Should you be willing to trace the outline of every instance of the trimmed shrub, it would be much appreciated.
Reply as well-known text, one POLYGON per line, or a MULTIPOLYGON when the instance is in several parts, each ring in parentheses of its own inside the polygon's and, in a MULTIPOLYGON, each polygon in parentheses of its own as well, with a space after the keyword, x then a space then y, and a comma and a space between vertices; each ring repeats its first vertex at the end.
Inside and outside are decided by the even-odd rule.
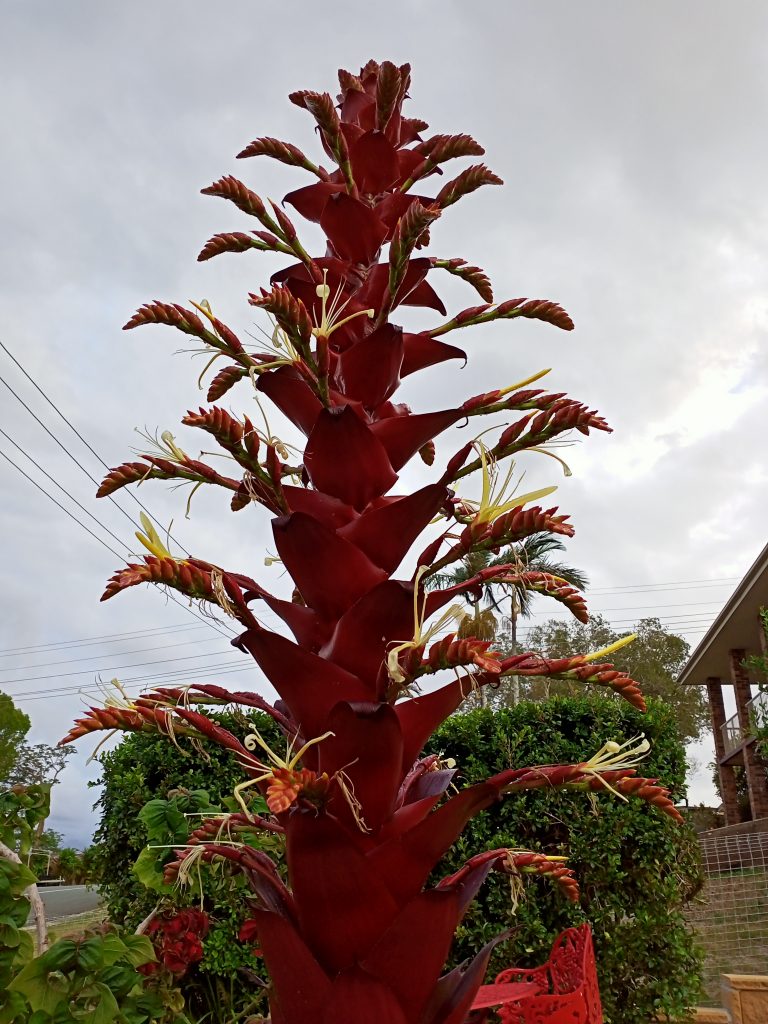
MULTIPOLYGON (((492 876, 470 908, 458 932, 452 958, 459 962, 504 928, 515 928, 513 936, 495 951, 487 977, 510 965, 533 966, 546 961, 553 940, 562 929, 586 920, 592 924, 606 1024, 646 1024, 662 1012, 675 1022, 688 1019, 688 1008, 697 1004, 700 993, 701 958, 682 910, 702 886, 698 843, 692 827, 676 825, 642 802, 584 793, 581 803, 565 792, 538 790, 499 803, 470 823, 436 874, 458 869, 468 856, 493 847, 518 846, 549 854, 566 854, 581 886, 580 905, 570 904, 542 879, 526 883, 537 888, 535 898, 523 898, 513 914, 508 881, 492 876)), ((581 698, 556 698, 543 703, 525 703, 495 712, 483 709, 450 718, 433 737, 429 749, 456 760, 462 786, 509 767, 587 760, 607 739, 621 742, 644 731, 653 746, 641 774, 663 777, 677 799, 684 797, 685 757, 671 709, 659 701, 651 700, 644 716, 623 702, 592 696, 581 698)))
MULTIPOLYGON (((691 828, 673 823, 642 801, 625 802, 614 796, 540 790, 520 794, 513 800, 504 800, 472 821, 436 873, 436 878, 459 868, 468 856, 499 846, 518 846, 550 854, 565 854, 581 885, 580 905, 569 904, 546 880, 529 880, 526 887, 537 889, 513 911, 508 879, 493 875, 470 908, 457 933, 452 963, 460 962, 505 928, 515 928, 513 936, 495 951, 488 977, 509 965, 532 966, 546 961, 553 940, 562 929, 586 920, 592 923, 606 1024, 644 1024, 663 1012, 674 1022, 683 1021, 699 997, 700 957, 682 911, 701 886, 697 837, 691 828)), ((645 731, 653 746, 641 774, 662 776, 679 800, 684 796, 685 756, 671 708, 651 699, 647 715, 642 715, 625 703, 592 695, 582 698, 559 698, 497 711, 482 709, 452 716, 433 737, 428 750, 456 759, 461 786, 483 779, 507 767, 585 761, 608 739, 622 741, 645 731)), ((104 890, 113 920, 135 924, 152 908, 158 895, 143 887, 131 869, 146 843, 146 831, 138 816, 145 803, 179 789, 206 789, 213 804, 223 803, 243 776, 230 754, 211 744, 209 765, 192 752, 188 755, 154 736, 138 733, 128 737, 114 750, 102 756, 102 819, 96 836, 104 890)), ((270 719, 254 714, 252 719, 271 744, 281 746, 270 719)), ((228 716, 217 716, 229 728, 242 731, 243 724, 228 716)), ((206 957, 219 960, 219 948, 206 939, 206 957)))

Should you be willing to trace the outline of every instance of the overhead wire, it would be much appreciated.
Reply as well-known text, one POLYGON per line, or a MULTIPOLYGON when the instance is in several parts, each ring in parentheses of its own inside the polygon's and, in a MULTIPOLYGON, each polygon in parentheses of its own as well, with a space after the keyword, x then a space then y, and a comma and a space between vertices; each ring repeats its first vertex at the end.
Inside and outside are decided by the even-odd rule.
MULTIPOLYGON (((16 469, 34 486, 58 507, 62 511, 118 559, 122 560, 124 556, 115 550, 79 519, 27 473, 4 452, 0 448, 0 456, 16 469)), ((204 623, 221 635, 230 638, 236 633, 233 629, 226 633, 210 618, 204 617, 182 602, 171 592, 167 590, 167 598, 204 623)))
MULTIPOLYGON (((180 647, 188 647, 193 644, 203 644, 220 642, 213 636, 194 640, 187 640, 180 643, 166 644, 148 648, 144 647, 127 651, 116 652, 113 657, 122 657, 137 654, 149 653, 160 650, 168 650, 180 647)), ((0 668, 0 672, 9 672, 21 670, 29 670, 60 665, 72 664, 87 660, 94 656, 90 654, 85 656, 73 659, 65 659, 43 663, 36 663, 31 665, 15 666, 7 668, 0 668)), ((4 685, 0 679, 0 686, 4 685)))
POLYGON ((143 635, 158 632, 165 633, 186 630, 196 630, 204 627, 181 623, 168 626, 155 626, 140 630, 114 634, 108 634, 76 640, 51 642, 37 645, 0 650, 0 657, 23 656, 27 654, 41 652, 45 649, 55 649, 60 648, 64 650, 81 646, 89 646, 105 642, 117 643, 143 635))
POLYGON ((31 483, 64 512, 68 516, 118 559, 122 559, 124 556, 117 552, 85 524, 80 521, 76 516, 47 491, 36 481, 11 459, 6 453, 0 450, 0 456, 6 460, 12 466, 17 470, 31 483))
MULTIPOLYGON (((110 470, 110 466, 49 396, 46 392, 29 373, 4 343, 0 339, 0 347, 18 368, 25 377, 64 422, 105 469, 110 470)), ((186 555, 191 554, 150 511, 131 490, 126 490, 126 494, 177 544, 186 555)), ((120 505, 110 496, 108 497, 127 515, 120 505)), ((91 479, 99 485, 92 476, 91 479)))
MULTIPOLYGON (((119 559, 122 559, 124 556, 115 551, 113 548, 100 538, 88 527, 83 523, 59 502, 36 481, 20 467, 4 452, 0 451, 0 455, 22 474, 31 483, 87 532, 119 559)), ((0 381, 13 395, 35 420, 55 442, 90 480, 98 485, 99 483, 96 479, 67 448, 5 380, 0 374, 0 381)), ((231 630, 227 633, 211 620, 199 615, 192 609, 176 598, 174 594, 168 593, 168 598, 197 618, 204 622, 221 635, 224 636, 233 636, 235 631, 231 630)), ((109 498, 113 505, 120 510, 123 515, 127 518, 133 527, 137 526, 132 518, 110 495, 109 498)), ((114 536, 114 534, 90 513, 88 513, 104 530, 114 536)), ((131 548, 122 541, 118 541, 130 552, 131 548)), ((54 481, 63 491, 67 490, 55 480, 54 481)), ((164 529, 157 519, 154 521, 164 529)), ((5 351, 9 350, 0 342, 5 351)), ((178 545, 187 553, 183 545, 178 545)), ((49 478, 53 479, 47 472, 46 474, 49 478)), ((26 455, 32 462, 31 456, 26 455)), ((73 499, 78 505, 80 503, 73 499)), ((55 404, 49 401, 51 405, 55 404)), ((76 431, 81 438, 82 436, 76 431)), ((38 387, 42 394, 42 390, 38 387)))
POLYGON ((46 470, 20 445, 4 430, 0 427, 0 434, 4 437, 48 479, 61 491, 83 512, 119 544, 124 547, 129 554, 133 554, 131 548, 107 526, 104 524, 73 496, 68 489, 58 481, 46 470))

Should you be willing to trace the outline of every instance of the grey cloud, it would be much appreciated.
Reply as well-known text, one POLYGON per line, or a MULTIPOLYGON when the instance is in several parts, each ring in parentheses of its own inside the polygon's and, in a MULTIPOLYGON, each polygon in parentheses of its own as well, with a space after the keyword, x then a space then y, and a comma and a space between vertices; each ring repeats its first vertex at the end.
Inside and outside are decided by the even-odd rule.
MULTIPOLYGON (((563 302, 578 323, 573 336, 536 324, 498 325, 462 339, 471 358, 466 370, 446 366, 428 385, 410 381, 405 393, 414 404, 447 403, 552 365, 551 386, 601 408, 616 430, 563 453, 575 470, 557 494, 579 528, 569 553, 600 586, 739 575, 764 541, 764 398, 768 378, 766 294, 766 46, 768 14, 762 2, 631 5, 559 2, 476 5, 398 0, 375 12, 358 2, 271 4, 231 0, 222 13, 196 0, 111 5, 82 0, 78 4, 8 3, 4 12, 4 157, 0 170, 2 337, 112 464, 130 456, 135 426, 174 428, 184 410, 200 400, 193 383, 202 365, 173 355, 179 340, 162 327, 124 334, 120 326, 141 301, 206 297, 240 331, 255 323, 245 298, 275 267, 255 254, 196 264, 197 249, 213 231, 239 228, 246 219, 222 203, 199 196, 199 189, 223 173, 238 173, 260 193, 278 198, 301 181, 299 173, 263 161, 235 162, 234 155, 252 137, 269 133, 315 149, 310 120, 284 98, 295 87, 331 88, 337 66, 357 67, 371 55, 414 63, 413 106, 438 131, 469 131, 487 146, 487 161, 507 182, 463 202, 434 229, 434 252, 478 261, 492 275, 498 296, 539 295, 563 302)), ((184 612, 143 591, 100 606, 96 598, 116 562, 3 463, 0 468, 2 538, 0 644, 4 648, 178 622, 184 612)), ((269 536, 266 519, 257 512, 224 518, 219 496, 198 494, 190 521, 183 520, 183 495, 156 486, 139 493, 189 548, 258 573, 269 536)), ((3 392, 0 422, 121 536, 130 539, 129 525, 113 506, 91 503, 92 486, 3 392)), ((78 843, 86 838, 83 754, 60 786, 56 819, 78 843)), ((53 741, 81 705, 72 697, 29 702, 38 738, 53 741)), ((436 281, 453 309, 475 301, 459 282, 436 281)), ((527 460, 528 482, 549 480, 557 466, 527 460)), ((3 356, 0 371, 38 402, 3 356)), ((97 478, 101 467, 69 437, 97 478)), ((252 401, 245 389, 231 399, 235 409, 252 401)))

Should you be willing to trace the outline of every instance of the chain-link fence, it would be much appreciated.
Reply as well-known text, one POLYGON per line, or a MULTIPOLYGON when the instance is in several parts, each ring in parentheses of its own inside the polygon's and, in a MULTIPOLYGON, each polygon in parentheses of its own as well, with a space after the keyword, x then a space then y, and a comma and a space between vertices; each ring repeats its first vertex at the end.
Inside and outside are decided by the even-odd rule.
POLYGON ((768 975, 768 832, 734 832, 729 829, 719 829, 700 834, 703 865, 706 879, 704 887, 689 911, 688 917, 705 952, 704 984, 708 1005, 719 1005, 720 995, 719 975, 725 973, 768 975))

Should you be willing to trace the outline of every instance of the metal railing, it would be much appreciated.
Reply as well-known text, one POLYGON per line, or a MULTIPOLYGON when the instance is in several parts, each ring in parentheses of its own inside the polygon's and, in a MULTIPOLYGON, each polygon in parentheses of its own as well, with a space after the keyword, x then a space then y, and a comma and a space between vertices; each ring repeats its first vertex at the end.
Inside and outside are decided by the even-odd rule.
POLYGON ((720 1006, 720 975, 726 973, 763 975, 768 973, 768 833, 737 833, 725 828, 699 834, 705 882, 700 894, 688 907, 686 915, 705 954, 703 978, 707 1005, 720 1006))
POLYGON ((721 731, 725 753, 728 754, 739 747, 745 737, 737 714, 726 720, 721 727, 721 731))
POLYGON ((757 695, 747 702, 746 706, 751 722, 754 721, 758 727, 768 725, 768 692, 760 691, 757 695))
MULTIPOLYGON (((744 740, 752 734, 752 728, 742 729, 737 713, 725 721, 721 727, 725 753, 727 754, 738 748, 744 740)), ((750 723, 755 723, 759 725, 768 725, 768 692, 761 692, 751 699, 745 705, 750 723)))

